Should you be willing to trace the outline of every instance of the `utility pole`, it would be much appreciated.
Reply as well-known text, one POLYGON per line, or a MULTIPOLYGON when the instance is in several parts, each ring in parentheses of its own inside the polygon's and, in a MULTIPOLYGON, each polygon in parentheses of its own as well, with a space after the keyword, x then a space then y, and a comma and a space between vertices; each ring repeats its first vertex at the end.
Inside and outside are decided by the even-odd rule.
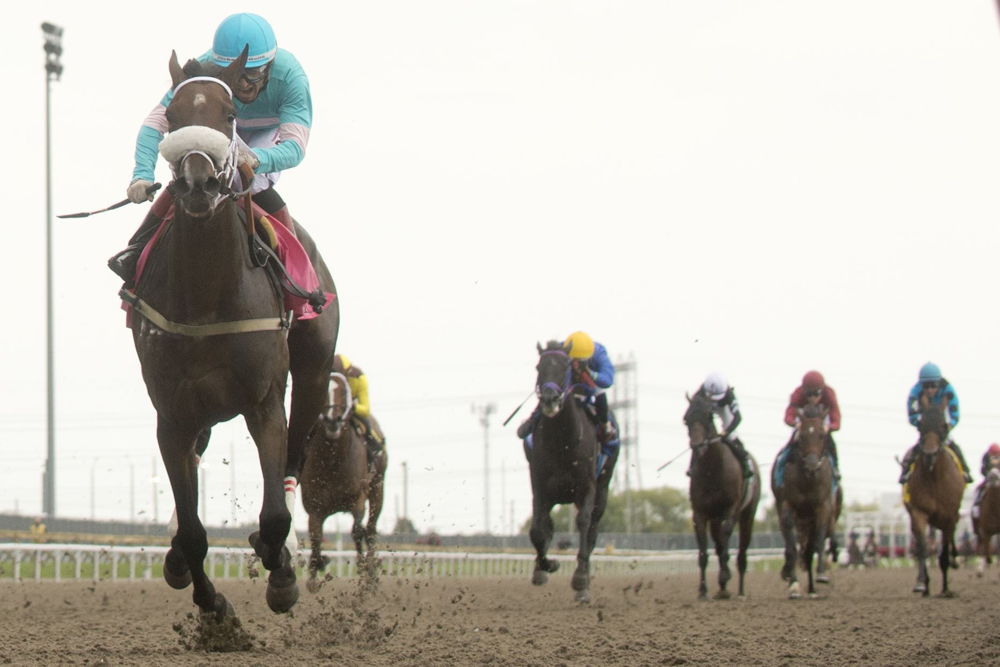
POLYGON ((627 358, 615 362, 615 381, 612 386, 609 398, 609 406, 614 412, 618 424, 620 443, 619 459, 614 472, 616 489, 625 495, 625 514, 626 532, 630 534, 634 532, 634 521, 632 501, 632 491, 640 489, 642 485, 638 452, 638 421, 636 363, 634 355, 630 353, 627 358))
POLYGON ((408 465, 406 461, 401 462, 403 473, 403 517, 408 520, 410 520, 408 509, 408 465))
POLYGON ((473 404, 472 409, 474 413, 478 414, 480 423, 483 428, 484 434, 484 534, 490 534, 490 508, 489 504, 490 492, 489 477, 490 479, 489 456, 489 418, 495 412, 497 407, 495 403, 489 403, 482 405, 473 404))
POLYGON ((62 51, 61 40, 63 29, 45 21, 41 26, 45 42, 43 47, 46 55, 46 102, 45 125, 46 163, 46 334, 47 386, 47 452, 43 483, 43 513, 50 518, 54 517, 56 509, 55 500, 55 440, 54 417, 54 378, 53 291, 52 246, 51 147, 50 115, 51 103, 51 82, 60 78, 63 68, 60 61, 62 51))

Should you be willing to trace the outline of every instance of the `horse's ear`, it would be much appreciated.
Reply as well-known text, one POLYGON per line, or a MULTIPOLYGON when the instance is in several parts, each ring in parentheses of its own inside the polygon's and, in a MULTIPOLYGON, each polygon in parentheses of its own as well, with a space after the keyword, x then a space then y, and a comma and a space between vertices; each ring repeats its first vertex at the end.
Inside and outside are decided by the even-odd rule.
POLYGON ((573 346, 573 341, 569 341, 563 345, 563 349, 568 355, 571 351, 573 346))
POLYGON ((247 44, 238 58, 227 66, 221 73, 220 78, 228 84, 231 88, 235 88, 240 78, 245 72, 245 66, 248 58, 249 44, 247 44))
POLYGON ((687 392, 685 392, 685 397, 688 403, 691 403, 691 399, 692 401, 690 394, 687 392))
POLYGON ((542 354, 543 350, 542 346, 541 346, 540 342, 536 342, 536 344, 537 350, 539 354, 542 354))
POLYGON ((172 50, 169 62, 169 70, 172 81, 172 87, 174 88, 186 78, 186 77, 179 63, 177 56, 176 51, 172 50))

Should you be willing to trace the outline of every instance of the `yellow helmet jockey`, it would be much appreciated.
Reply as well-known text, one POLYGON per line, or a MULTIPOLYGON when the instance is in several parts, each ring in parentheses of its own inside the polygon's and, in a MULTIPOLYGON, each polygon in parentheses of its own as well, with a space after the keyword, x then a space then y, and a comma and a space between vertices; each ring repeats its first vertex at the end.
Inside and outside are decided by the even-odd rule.
POLYGON ((571 358, 585 360, 589 359, 593 356, 595 348, 594 341, 587 333, 580 331, 576 331, 568 336, 564 342, 564 346, 569 346, 568 354, 571 358))
POLYGON ((341 354, 336 354, 334 360, 334 371, 342 373, 351 367, 351 362, 345 355, 341 354))

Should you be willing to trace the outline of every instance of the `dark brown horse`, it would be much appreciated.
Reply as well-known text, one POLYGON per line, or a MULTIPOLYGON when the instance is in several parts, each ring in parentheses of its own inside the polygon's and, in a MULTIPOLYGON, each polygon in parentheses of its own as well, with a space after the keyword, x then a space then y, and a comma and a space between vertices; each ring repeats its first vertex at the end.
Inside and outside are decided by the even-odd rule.
POLYGON ((557 341, 550 341, 544 349, 538 344, 539 359, 537 370, 536 388, 541 412, 530 437, 531 447, 526 446, 533 498, 530 538, 536 550, 536 563, 531 581, 537 586, 546 583, 549 573, 557 571, 559 563, 546 557, 553 533, 553 524, 550 513, 555 505, 573 503, 577 510, 576 523, 579 534, 577 566, 570 582, 578 601, 589 602, 590 556, 596 543, 599 523, 607 504, 609 486, 618 454, 618 447, 613 451, 597 475, 597 468, 601 447, 598 441, 596 429, 581 399, 577 396, 568 348, 557 341))
POLYGON ((311 545, 308 588, 313 592, 318 591, 317 573, 326 568, 327 560, 321 553, 324 522, 331 514, 348 511, 353 517, 352 536, 355 543, 360 571, 369 571, 375 554, 377 522, 383 506, 383 484, 387 458, 384 447, 370 468, 365 440, 351 424, 352 396, 346 377, 339 373, 331 373, 328 404, 308 440, 301 480, 302 503, 309 516, 309 533, 311 545), (367 527, 363 524, 367 504, 368 510, 367 527))
POLYGON ((941 531, 938 559, 943 581, 941 595, 950 598, 953 594, 948 587, 948 575, 955 546, 955 534, 965 483, 962 468, 947 447, 948 427, 945 415, 945 403, 931 404, 926 396, 921 396, 921 405, 919 452, 908 481, 903 488, 903 500, 910 517, 915 556, 918 567, 917 581, 912 591, 929 596, 928 554, 927 535, 929 526, 941 531))
POLYGON ((753 524, 760 496, 759 470, 755 459, 748 454, 755 475, 749 480, 744 479, 742 467, 729 446, 717 435, 710 401, 699 391, 690 402, 684 418, 688 431, 691 456, 689 495, 693 511, 693 523, 698 546, 698 559, 700 571, 699 598, 707 598, 705 571, 709 560, 707 534, 710 528, 719 564, 717 599, 730 598, 726 586, 731 577, 729 566, 729 540, 735 524, 739 524, 739 543, 737 561, 739 576, 738 595, 744 596, 744 582, 747 565, 747 550, 752 536, 753 524))
POLYGON ((979 570, 980 574, 984 573, 986 568, 992 564, 992 544, 993 536, 1000 534, 1000 467, 990 467, 983 483, 983 487, 976 514, 972 517, 973 529, 984 558, 979 561, 979 570))
POLYGON ((788 596, 793 599, 801 597, 797 571, 800 562, 808 577, 808 597, 816 597, 815 582, 828 583, 826 549, 827 540, 831 540, 831 550, 835 556, 837 549, 834 530, 842 502, 842 491, 839 485, 834 489, 832 464, 827 449, 826 408, 809 405, 799 412, 799 426, 784 467, 784 482, 779 486, 777 477, 778 461, 772 468, 772 486, 785 545, 785 560, 781 575, 788 584, 788 596), (814 556, 817 561, 814 578, 813 563, 814 556))
MULTIPOLYGON (((132 303, 131 326, 144 381, 157 415, 157 440, 174 495, 178 526, 164 563, 164 578, 176 589, 194 583, 193 600, 203 612, 220 620, 233 612, 231 606, 215 588, 202 567, 207 550, 206 532, 197 515, 196 439, 217 423, 242 415, 258 451, 264 485, 259 530, 249 538, 269 575, 266 597, 271 609, 280 613, 292 607, 299 596, 291 556, 285 545, 291 519, 283 489, 283 478, 299 472, 306 435, 322 410, 339 321, 335 300, 316 318, 289 324, 280 287, 252 260, 250 235, 235 202, 237 145, 234 134, 235 111, 231 92, 244 72, 247 51, 226 69, 190 60, 182 70, 174 53, 168 64, 175 92, 166 112, 171 130, 161 146, 175 176, 170 185, 176 205, 173 220, 162 230, 133 295, 123 294, 132 303), (290 369, 293 379, 290 421, 286 424, 284 397, 290 369)), ((314 263, 323 290, 335 294, 332 279, 308 234, 299 226, 295 232, 314 263)))

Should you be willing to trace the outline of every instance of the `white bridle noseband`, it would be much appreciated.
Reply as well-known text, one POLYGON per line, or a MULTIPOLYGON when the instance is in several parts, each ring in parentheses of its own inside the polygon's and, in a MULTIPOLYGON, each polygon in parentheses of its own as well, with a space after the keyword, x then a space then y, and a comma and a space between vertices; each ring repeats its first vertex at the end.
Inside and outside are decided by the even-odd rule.
MULTIPOLYGON (((236 130, 236 122, 234 117, 230 138, 220 131, 204 126, 194 125, 181 128, 169 133, 160 144, 159 151, 169 164, 174 178, 186 159, 194 155, 200 155, 208 160, 213 166, 215 177, 231 191, 238 172, 237 168, 239 149, 239 142, 236 130)), ((173 91, 174 97, 184 85, 196 82, 209 82, 221 85, 232 100, 232 89, 223 81, 215 77, 199 76, 187 79, 179 83, 173 91)), ((220 194, 216 203, 226 195, 220 194)), ((244 194, 238 191, 235 195, 244 194)))

